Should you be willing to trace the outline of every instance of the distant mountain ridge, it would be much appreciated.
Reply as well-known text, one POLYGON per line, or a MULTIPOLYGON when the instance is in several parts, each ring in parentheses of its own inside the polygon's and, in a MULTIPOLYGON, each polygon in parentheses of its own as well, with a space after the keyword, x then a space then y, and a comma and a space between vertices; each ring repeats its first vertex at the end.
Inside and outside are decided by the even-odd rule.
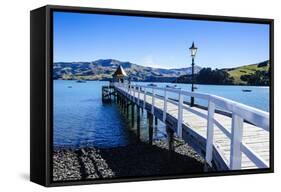
MULTIPOLYGON (((166 69, 149 67, 136 64, 126 61, 125 62, 113 59, 100 59, 92 62, 55 62, 53 66, 53 79, 74 80, 80 79, 87 80, 111 80, 113 74, 119 65, 123 67, 127 74, 131 77, 133 81, 156 82, 168 82, 187 83, 191 83, 191 75, 192 69, 191 67, 166 69)), ((213 71, 209 68, 202 68, 199 66, 195 66, 195 76, 200 76, 197 83, 207 84, 211 83, 218 84, 250 85, 269 85, 269 71, 270 65, 268 60, 262 62, 233 68, 214 69, 213 71)))
MULTIPOLYGON (((112 75, 120 64, 131 78, 133 80, 138 81, 167 82, 171 82, 175 80, 178 76, 184 75, 191 74, 191 67, 183 68, 175 68, 171 69, 157 68, 143 66, 129 62, 124 62, 113 59, 101 59, 91 62, 55 62, 53 66, 53 79, 62 79, 69 80, 73 79, 96 80, 108 80, 112 79, 112 75)), ((198 66, 195 66, 195 73, 198 73, 202 68, 198 66)))

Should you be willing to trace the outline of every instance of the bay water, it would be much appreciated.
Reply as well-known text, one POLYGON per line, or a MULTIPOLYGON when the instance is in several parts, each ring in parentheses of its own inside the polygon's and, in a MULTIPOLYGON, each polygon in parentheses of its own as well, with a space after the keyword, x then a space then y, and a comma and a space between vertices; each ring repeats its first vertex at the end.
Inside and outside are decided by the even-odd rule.
MULTIPOLYGON (((101 98, 103 85, 108 85, 108 82, 102 81, 88 81, 85 83, 80 83, 70 80, 53 80, 54 93, 53 98, 54 103, 53 110, 53 147, 74 147, 76 148, 89 146, 90 147, 109 148, 123 146, 136 142, 135 134, 136 128, 131 126, 130 118, 126 118, 126 115, 122 114, 120 110, 116 104, 103 104, 101 98)), ((239 102, 265 111, 269 111, 269 88, 257 86, 233 86, 211 85, 196 85, 196 92, 212 94, 227 98, 239 102), (244 92, 245 89, 252 91, 244 92)), ((141 121, 141 136, 143 140, 147 140, 148 136, 146 117, 146 113, 144 111, 141 121)), ((164 125, 159 123, 154 132, 154 138, 159 138, 164 137, 164 125)), ((176 84, 179 89, 190 91, 191 85, 189 84, 176 84)), ((158 87, 164 87, 170 83, 156 83, 158 87)), ((197 100, 195 102, 202 105, 206 105, 205 101, 197 100)), ((171 94, 168 96, 176 99, 177 95, 171 94)), ((142 82, 138 84, 148 85, 148 82, 142 82)), ((191 99, 185 96, 184 100, 188 101, 191 99)))

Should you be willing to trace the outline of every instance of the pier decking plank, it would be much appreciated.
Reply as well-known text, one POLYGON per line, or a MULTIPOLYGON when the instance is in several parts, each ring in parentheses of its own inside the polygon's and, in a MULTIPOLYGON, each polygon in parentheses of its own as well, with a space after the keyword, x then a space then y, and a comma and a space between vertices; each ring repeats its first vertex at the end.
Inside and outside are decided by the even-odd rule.
MULTIPOLYGON (((243 124, 243 137, 242 141, 247 145, 260 156, 269 164, 269 132, 266 131, 249 123, 245 122, 243 124)), ((206 139, 207 135, 207 120, 189 111, 190 110, 183 109, 183 120, 184 128, 191 129, 197 134, 201 136, 206 139)), ((223 156, 222 158, 227 162, 225 162, 229 167, 230 157, 230 151, 231 143, 229 138, 214 124, 214 144, 223 156)), ((231 133, 231 127, 232 121, 231 117, 217 113, 215 113, 214 118, 224 127, 231 133)), ((255 164, 244 154, 242 154, 242 158, 241 169, 250 169, 257 168, 255 164)), ((176 119, 178 118, 178 105, 168 102, 167 105, 167 114, 168 114, 176 119)), ((164 100, 155 97, 154 106, 158 109, 163 112, 164 104, 164 100)), ((185 104, 183 105, 188 109, 190 108, 195 111, 202 114, 207 115, 208 111, 197 107, 191 107, 185 104)), ((137 104, 138 98, 138 94, 134 95, 124 88, 120 88, 137 104)), ((146 94, 146 105, 152 105, 152 95, 146 94)), ((142 104, 144 100, 144 95, 142 91, 139 95, 139 100, 142 104)))

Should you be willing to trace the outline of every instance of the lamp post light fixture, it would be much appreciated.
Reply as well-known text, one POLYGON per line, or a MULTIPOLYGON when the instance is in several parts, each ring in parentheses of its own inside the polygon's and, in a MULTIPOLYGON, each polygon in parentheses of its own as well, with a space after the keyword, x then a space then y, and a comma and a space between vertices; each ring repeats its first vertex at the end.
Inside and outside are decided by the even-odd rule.
MULTIPOLYGON (((197 46, 196 48, 194 43, 195 42, 193 42, 191 47, 189 48, 191 53, 192 61, 192 65, 191 63, 192 67, 192 77, 191 81, 192 85, 191 87, 191 91, 194 92, 194 60, 197 50, 197 46)), ((194 97, 191 97, 190 107, 191 105, 191 107, 194 106, 194 97)))

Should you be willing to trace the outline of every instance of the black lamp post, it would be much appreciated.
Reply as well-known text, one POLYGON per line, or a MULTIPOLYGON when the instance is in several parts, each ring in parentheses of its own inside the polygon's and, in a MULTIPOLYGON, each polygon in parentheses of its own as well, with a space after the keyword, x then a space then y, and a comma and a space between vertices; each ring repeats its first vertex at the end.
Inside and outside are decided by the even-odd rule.
MULTIPOLYGON (((197 47, 195 47, 194 42, 193 42, 191 47, 189 48, 191 53, 192 61, 192 81, 191 79, 192 84, 191 91, 194 92, 194 59, 197 51, 197 47)), ((191 97, 191 107, 194 106, 194 97, 191 97)))

